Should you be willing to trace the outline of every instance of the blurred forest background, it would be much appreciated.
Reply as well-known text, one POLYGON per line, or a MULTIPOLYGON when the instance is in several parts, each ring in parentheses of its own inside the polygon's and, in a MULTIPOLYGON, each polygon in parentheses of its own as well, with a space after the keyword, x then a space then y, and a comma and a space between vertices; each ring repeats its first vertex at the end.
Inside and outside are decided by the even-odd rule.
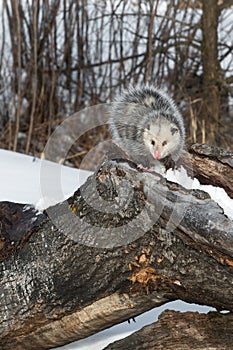
MULTIPOLYGON (((0 39, 0 147, 39 156, 52 132, 64 119, 87 106, 111 101, 117 93, 130 84, 154 83, 164 88, 174 97, 185 119, 188 142, 204 142, 232 149, 233 133, 233 0, 205 0, 201 1, 189 0, 96 0, 3 0, 1 10, 0 39)), ((76 146, 70 150, 68 158, 72 159, 73 164, 78 166, 82 158, 94 145, 108 137, 107 127, 101 127, 84 135, 76 146)))

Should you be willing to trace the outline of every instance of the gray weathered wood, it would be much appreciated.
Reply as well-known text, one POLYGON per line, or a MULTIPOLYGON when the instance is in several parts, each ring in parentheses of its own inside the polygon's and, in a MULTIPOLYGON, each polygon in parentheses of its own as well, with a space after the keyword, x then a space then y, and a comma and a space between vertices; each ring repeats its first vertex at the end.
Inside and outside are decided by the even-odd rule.
POLYGON ((106 347, 104 350, 142 350, 140 349, 152 350, 156 349, 163 350, 188 350, 192 349, 199 350, 204 350, 208 349, 215 350, 232 350, 233 338, 233 334, 232 330, 233 326, 233 314, 222 315, 215 312, 211 312, 208 314, 200 314, 196 312, 190 312, 182 313, 174 311, 165 311, 160 315, 158 322, 152 324, 148 326, 124 339, 115 342, 106 347))
POLYGON ((233 223, 223 213, 222 209, 203 192, 186 190, 180 186, 169 182, 157 174, 140 172, 131 163, 111 161, 104 164, 101 169, 84 184, 69 200, 50 208, 47 212, 47 216, 25 241, 4 260, 0 264, 1 281, 0 326, 1 349, 46 349, 80 339, 171 300, 179 299, 233 311, 233 223))

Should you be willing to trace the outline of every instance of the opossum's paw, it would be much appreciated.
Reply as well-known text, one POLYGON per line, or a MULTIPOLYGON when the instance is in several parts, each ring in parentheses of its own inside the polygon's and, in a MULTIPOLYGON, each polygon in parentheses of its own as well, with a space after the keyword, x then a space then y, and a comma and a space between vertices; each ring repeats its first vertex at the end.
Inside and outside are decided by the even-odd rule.
POLYGON ((140 164, 136 166, 138 167, 137 168, 141 170, 144 170, 149 172, 153 172, 155 170, 154 167, 145 167, 141 164, 140 164))

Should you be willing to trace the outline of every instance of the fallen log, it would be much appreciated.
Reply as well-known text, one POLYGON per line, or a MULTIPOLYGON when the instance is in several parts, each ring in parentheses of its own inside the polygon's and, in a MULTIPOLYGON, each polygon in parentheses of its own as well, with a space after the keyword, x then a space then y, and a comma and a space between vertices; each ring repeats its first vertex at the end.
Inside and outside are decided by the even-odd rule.
POLYGON ((1 261, 0 265, 1 281, 0 327, 1 349, 47 349, 81 339, 169 301, 179 299, 189 302, 212 306, 219 310, 233 311, 233 222, 225 216, 222 209, 204 192, 197 190, 186 190, 181 186, 168 181, 158 174, 139 171, 134 164, 124 161, 108 161, 68 200, 51 207, 44 214, 36 213, 33 208, 22 206, 5 203, 1 222, 0 240, 2 248, 0 252, 1 261), (7 223, 4 219, 8 208, 15 217, 14 226, 10 225, 10 213, 7 223), (13 235, 19 224, 21 228, 20 235, 13 235), (23 222, 27 222, 25 232, 22 228, 23 222))
POLYGON ((183 157, 182 162, 189 174, 199 179, 200 183, 205 184, 209 184, 223 188, 230 197, 233 198, 233 153, 228 151, 225 149, 205 144, 193 144, 188 147, 189 157, 183 157))
POLYGON ((174 311, 165 311, 160 315, 158 322, 152 324, 146 327, 124 339, 115 342, 106 347, 104 350, 127 350, 131 349, 140 350, 144 348, 148 350, 152 350, 156 349, 161 350, 191 350, 189 349, 202 350, 210 349, 217 350, 232 350, 233 336, 232 330, 233 326, 233 313, 224 315, 215 312, 211 312, 207 314, 200 314, 196 312, 190 312, 182 313, 174 311))

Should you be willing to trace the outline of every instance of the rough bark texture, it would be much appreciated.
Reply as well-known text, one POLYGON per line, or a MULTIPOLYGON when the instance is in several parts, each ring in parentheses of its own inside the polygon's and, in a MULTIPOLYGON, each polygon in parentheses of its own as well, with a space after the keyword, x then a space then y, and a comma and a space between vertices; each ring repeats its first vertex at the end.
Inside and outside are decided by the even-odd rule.
POLYGON ((203 9, 202 22, 202 54, 203 76, 203 107, 202 111, 203 117, 202 133, 204 133, 202 142, 207 142, 211 144, 215 141, 215 134, 217 130, 220 114, 220 100, 219 77, 218 47, 218 21, 220 13, 218 5, 216 0, 202 0, 203 9), (207 135, 207 130, 209 131, 207 135))
POLYGON ((208 315, 191 312, 183 313, 172 311, 166 311, 161 314, 158 322, 146 327, 126 338, 116 342, 106 347, 105 350, 139 350, 143 349, 150 350, 188 350, 192 349, 199 350, 204 350, 208 349, 215 350, 232 350, 233 338, 233 314, 222 315, 211 311, 208 315))
MULTIPOLYGON (((202 191, 190 191, 168 181, 156 174, 140 172, 129 162, 110 161, 105 163, 69 200, 50 208, 32 227, 28 224, 23 236, 14 240, 14 248, 3 256, 0 265, 1 286, 0 323, 1 349, 47 349, 82 338, 171 300, 179 299, 233 311, 233 223, 223 213, 222 209, 202 191)), ((17 207, 18 219, 14 224, 16 229, 26 218, 31 218, 31 208, 17 207)), ((11 235, 0 234, 3 250, 6 239, 11 246, 11 235)), ((2 216, 3 228, 8 227, 2 216)), ((8 204, 4 203, 5 213, 8 204)), ((218 168, 212 171, 218 173, 218 168)))
POLYGON ((221 148, 210 146, 206 144, 195 144, 189 147, 188 146, 189 155, 187 158, 187 154, 183 156, 182 162, 184 166, 187 170, 191 176, 198 178, 201 184, 210 184, 214 186, 223 188, 230 197, 233 198, 233 153, 221 148))

